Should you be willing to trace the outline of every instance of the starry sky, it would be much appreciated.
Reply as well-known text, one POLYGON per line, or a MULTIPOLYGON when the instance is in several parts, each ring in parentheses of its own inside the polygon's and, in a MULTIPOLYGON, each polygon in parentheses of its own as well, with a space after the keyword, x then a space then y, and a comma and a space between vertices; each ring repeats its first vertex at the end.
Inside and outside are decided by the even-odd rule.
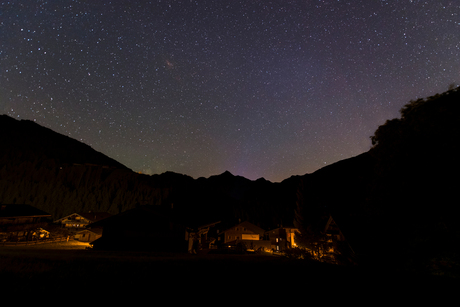
POLYGON ((260 0, 108 1, 102 0, 0 1, 0 113, 19 119, 27 119, 83 142, 138 172, 156 175, 170 170, 197 178, 220 174, 226 171, 254 180, 262 177, 276 183, 291 176, 310 173, 326 165, 363 153, 371 147, 370 136, 388 119, 399 117, 400 108, 410 101, 446 91, 450 84, 460 84, 460 1, 374 0, 342 0, 264 1, 260 0))

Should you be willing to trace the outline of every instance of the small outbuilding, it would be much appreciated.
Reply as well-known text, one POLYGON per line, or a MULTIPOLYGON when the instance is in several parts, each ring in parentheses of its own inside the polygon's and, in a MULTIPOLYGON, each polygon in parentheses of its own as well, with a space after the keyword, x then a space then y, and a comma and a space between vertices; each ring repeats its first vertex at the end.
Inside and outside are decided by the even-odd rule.
POLYGON ((273 229, 266 232, 265 235, 270 241, 271 245, 271 249, 276 252, 284 251, 284 250, 296 247, 295 238, 295 234, 298 233, 298 229, 294 227, 278 227, 280 228, 273 229))
POLYGON ((74 240, 77 240, 83 242, 91 242, 96 240, 102 236, 102 228, 93 228, 89 229, 84 229, 77 232, 76 233, 74 237, 74 240))

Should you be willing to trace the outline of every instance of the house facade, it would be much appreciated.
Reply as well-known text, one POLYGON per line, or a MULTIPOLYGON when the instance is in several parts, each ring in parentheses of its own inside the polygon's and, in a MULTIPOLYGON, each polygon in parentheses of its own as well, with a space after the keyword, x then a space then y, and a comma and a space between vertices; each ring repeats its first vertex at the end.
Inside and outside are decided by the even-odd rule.
POLYGON ((281 227, 266 232, 265 235, 270 241, 271 246, 271 250, 275 252, 279 252, 296 246, 295 239, 295 235, 298 231, 298 229, 293 227, 281 227))
POLYGON ((81 229, 85 228, 90 224, 111 216, 111 214, 104 212, 77 212, 79 213, 74 213, 54 221, 54 223, 60 224, 62 227, 72 229, 81 229))
POLYGON ((48 221, 51 217, 51 215, 30 205, 20 204, 2 204, 0 207, 0 241, 18 241, 35 239, 36 236, 41 237, 41 233, 47 233, 42 228, 47 226, 48 221))
POLYGON ((239 244, 244 244, 245 247, 250 250, 270 250, 271 246, 270 241, 264 239, 265 230, 247 221, 245 221, 218 233, 218 242, 221 247, 234 248, 239 244))

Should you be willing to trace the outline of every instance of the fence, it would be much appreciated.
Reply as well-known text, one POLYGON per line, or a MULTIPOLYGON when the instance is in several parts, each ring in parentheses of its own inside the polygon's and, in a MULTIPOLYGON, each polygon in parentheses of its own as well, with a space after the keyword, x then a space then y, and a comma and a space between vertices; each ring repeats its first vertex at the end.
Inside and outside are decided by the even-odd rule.
POLYGON ((47 238, 25 241, 14 241, 16 242, 6 241, 0 242, 0 246, 23 246, 40 244, 47 243, 51 243, 67 241, 73 239, 73 236, 64 236, 62 237, 47 238))

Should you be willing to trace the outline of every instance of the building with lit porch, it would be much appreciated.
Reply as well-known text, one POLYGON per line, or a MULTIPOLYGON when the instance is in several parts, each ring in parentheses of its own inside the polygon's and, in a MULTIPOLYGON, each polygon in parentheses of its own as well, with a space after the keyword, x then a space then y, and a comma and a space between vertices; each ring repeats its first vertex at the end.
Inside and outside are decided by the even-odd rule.
POLYGON ((239 244, 244 244, 247 249, 254 250, 265 250, 267 251, 271 249, 271 245, 269 240, 264 239, 265 230, 247 221, 245 221, 218 233, 218 243, 222 249, 222 247, 227 248, 235 248, 239 244))

